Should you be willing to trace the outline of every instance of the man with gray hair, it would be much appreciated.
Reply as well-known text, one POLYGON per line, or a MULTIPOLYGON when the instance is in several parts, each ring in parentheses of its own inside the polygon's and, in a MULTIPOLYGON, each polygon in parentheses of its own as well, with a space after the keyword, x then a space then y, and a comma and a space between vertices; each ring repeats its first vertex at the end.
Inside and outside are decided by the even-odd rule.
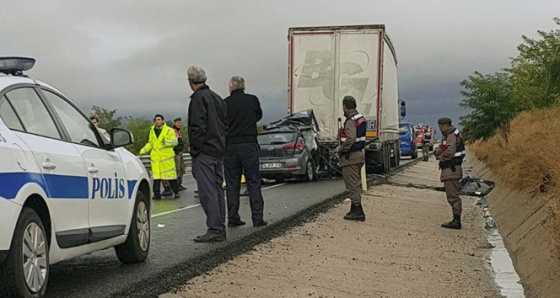
POLYGON ((229 86, 230 96, 225 99, 229 123, 226 141, 227 145, 225 160, 225 168, 228 214, 228 227, 240 226, 246 224, 241 219, 239 213, 239 201, 242 174, 245 175, 247 187, 249 194, 253 226, 257 227, 266 225, 267 223, 263 218, 263 213, 264 203, 262 195, 260 183, 259 162, 259 145, 257 141, 257 123, 262 117, 262 111, 259 100, 256 96, 244 93, 245 87, 245 80, 241 77, 235 76, 230 79, 229 86))
POLYGON ((188 110, 188 128, 190 151, 192 158, 192 169, 198 188, 200 202, 206 214, 207 233, 194 239, 195 242, 218 242, 226 239, 225 222, 225 211, 224 192, 222 187, 223 181, 223 173, 222 162, 226 146, 227 122, 227 115, 226 104, 219 95, 212 91, 206 83, 206 73, 201 67, 192 66, 187 69, 187 75, 190 88, 194 91, 190 98, 188 110))

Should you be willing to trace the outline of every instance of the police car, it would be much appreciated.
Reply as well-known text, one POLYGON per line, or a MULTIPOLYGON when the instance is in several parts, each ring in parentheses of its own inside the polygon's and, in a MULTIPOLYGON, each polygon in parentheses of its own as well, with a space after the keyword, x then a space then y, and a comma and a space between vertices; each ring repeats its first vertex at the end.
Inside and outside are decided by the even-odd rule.
POLYGON ((32 58, 9 57, 0 59, 0 297, 42 297, 45 293, 49 276, 49 265, 85 254, 108 248, 114 247, 119 260, 125 263, 137 263, 146 259, 150 245, 150 201, 151 191, 148 174, 140 160, 122 147, 134 142, 131 133, 123 129, 115 128, 110 131, 110 141, 103 137, 82 111, 57 89, 27 76, 22 73, 32 68, 35 62, 32 58))

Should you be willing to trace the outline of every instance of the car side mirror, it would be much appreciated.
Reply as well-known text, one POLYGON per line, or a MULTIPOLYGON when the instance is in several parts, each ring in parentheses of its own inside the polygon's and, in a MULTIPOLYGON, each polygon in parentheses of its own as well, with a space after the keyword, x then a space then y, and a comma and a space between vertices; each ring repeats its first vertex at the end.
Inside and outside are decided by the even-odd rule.
POLYGON ((111 143, 114 148, 122 147, 128 145, 129 145, 134 143, 134 139, 132 134, 128 131, 124 129, 118 128, 111 128, 110 131, 111 143))

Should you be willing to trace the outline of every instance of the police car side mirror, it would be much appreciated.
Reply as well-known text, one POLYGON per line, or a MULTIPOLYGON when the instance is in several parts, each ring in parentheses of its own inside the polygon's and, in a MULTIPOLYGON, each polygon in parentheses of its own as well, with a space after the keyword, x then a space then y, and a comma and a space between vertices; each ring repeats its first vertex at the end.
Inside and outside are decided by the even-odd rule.
POLYGON ((121 147, 134 143, 134 139, 132 134, 128 131, 124 129, 118 128, 112 128, 110 131, 111 140, 111 144, 112 144, 114 148, 121 147))

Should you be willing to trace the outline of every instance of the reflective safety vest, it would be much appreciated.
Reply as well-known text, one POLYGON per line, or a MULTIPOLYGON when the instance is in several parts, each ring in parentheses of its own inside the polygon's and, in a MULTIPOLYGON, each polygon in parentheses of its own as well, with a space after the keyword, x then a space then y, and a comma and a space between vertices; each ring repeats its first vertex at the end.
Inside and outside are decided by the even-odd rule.
POLYGON ((427 144, 431 143, 431 134, 427 133, 426 132, 423 136, 422 140, 422 144, 427 144))
POLYGON ((173 180, 177 179, 175 163, 175 154, 173 147, 177 145, 177 139, 173 129, 169 127, 164 123, 161 129, 159 136, 156 136, 155 131, 155 126, 152 126, 150 131, 148 143, 140 150, 140 154, 150 154, 151 160, 152 179, 173 180))
MULTIPOLYGON (((351 148, 350 152, 360 151, 365 148, 366 137, 366 133, 367 125, 366 120, 361 114, 357 114, 352 117, 346 120, 347 121, 351 120, 355 121, 356 125, 356 139, 351 148)), ((344 128, 341 128, 339 132, 339 136, 342 142, 346 141, 347 137, 344 131, 344 128)), ((346 126, 346 121, 345 124, 346 126)))
MULTIPOLYGON (((464 144, 463 139, 458 129, 454 129, 456 130, 452 133, 456 136, 456 152, 455 152, 453 160, 455 161, 455 164, 460 165, 466 155, 466 152, 464 144)), ((447 136, 444 136, 444 137, 440 146, 440 150, 443 152, 448 149, 447 140, 447 136)))

